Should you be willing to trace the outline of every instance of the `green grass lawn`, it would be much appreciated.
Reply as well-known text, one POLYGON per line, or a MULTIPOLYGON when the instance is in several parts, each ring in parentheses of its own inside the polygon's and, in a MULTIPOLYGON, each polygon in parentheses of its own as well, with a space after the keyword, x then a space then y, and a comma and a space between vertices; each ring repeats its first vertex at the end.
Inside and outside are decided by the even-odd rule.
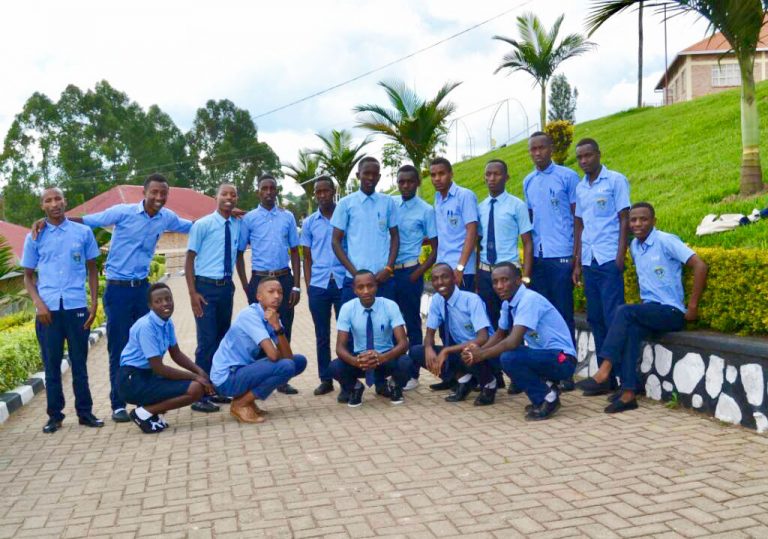
MULTIPOLYGON (((732 231, 704 237, 695 237, 695 228, 706 214, 745 213, 768 206, 768 195, 764 194, 749 200, 722 202, 725 198, 738 193, 741 156, 739 90, 733 90, 666 107, 635 109, 576 125, 574 142, 565 165, 581 173, 575 160, 575 142, 582 137, 592 137, 600 143, 604 165, 625 174, 630 181, 632 202, 649 201, 656 207, 658 228, 677 234, 690 245, 707 246, 768 248, 768 220, 732 231)), ((487 196, 483 178, 485 162, 493 157, 503 159, 509 165, 510 175, 506 190, 522 198, 522 180, 533 168, 527 152, 527 140, 518 143, 454 165, 455 182, 474 190, 480 201, 487 196)), ((768 138, 768 118, 761 116, 761 146, 764 164, 768 160, 765 149, 768 138)), ((765 111, 768 98, 768 83, 760 83, 757 91, 760 110, 765 111)), ((423 187, 423 197, 431 203, 435 193, 427 178, 423 187)))

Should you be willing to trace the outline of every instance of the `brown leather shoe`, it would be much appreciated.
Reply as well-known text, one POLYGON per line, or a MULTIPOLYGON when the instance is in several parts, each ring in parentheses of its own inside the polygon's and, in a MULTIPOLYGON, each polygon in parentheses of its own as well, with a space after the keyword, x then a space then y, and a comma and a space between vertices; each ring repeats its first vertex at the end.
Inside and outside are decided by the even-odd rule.
POLYGON ((251 406, 238 406, 233 402, 230 408, 230 415, 231 415, 241 422, 248 423, 260 423, 265 421, 265 419, 262 415, 258 415, 251 406))
POLYGON ((268 415, 268 411, 263 409, 259 408, 256 402, 255 400, 251 405, 257 415, 264 416, 268 415))

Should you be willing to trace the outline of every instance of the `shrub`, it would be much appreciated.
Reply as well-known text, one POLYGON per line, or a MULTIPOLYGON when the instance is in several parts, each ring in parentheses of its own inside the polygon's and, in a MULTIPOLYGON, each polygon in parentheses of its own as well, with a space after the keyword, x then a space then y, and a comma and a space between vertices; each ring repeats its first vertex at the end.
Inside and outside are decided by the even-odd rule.
POLYGON ((552 158, 554 162, 560 165, 564 164, 568 156, 568 151, 573 141, 574 135, 574 128, 573 123, 565 120, 558 120, 547 123, 543 130, 553 138, 553 151, 552 158))
POLYGON ((34 313, 31 311, 20 311, 0 318, 0 332, 22 325, 34 319, 34 313))
POLYGON ((28 323, 7 330, 0 333, 0 392, 9 390, 28 380, 29 374, 40 370, 42 366, 34 324, 28 323))

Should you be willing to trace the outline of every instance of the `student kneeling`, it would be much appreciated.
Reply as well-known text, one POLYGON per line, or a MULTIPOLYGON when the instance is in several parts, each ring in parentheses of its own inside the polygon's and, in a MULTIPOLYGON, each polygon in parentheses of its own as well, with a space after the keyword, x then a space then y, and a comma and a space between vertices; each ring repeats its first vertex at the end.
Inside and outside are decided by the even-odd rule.
POLYGON ((229 413, 240 421, 247 423, 260 423, 265 421, 264 412, 255 403, 256 399, 266 400, 273 391, 304 371, 308 362, 303 355, 293 354, 279 317, 279 311, 283 298, 282 284, 277 278, 267 277, 259 282, 256 293, 257 302, 250 305, 240 312, 223 339, 213 358, 211 373, 211 378, 219 394, 233 398, 229 413))
POLYGON ((403 387, 409 380, 412 362, 406 354, 409 346, 405 331, 405 323, 399 308, 395 302, 382 297, 376 297, 377 282, 372 272, 365 270, 360 270, 355 274, 352 285, 357 298, 349 301, 342 306, 337 323, 337 337, 336 352, 338 356, 331 364, 332 375, 340 384, 343 391, 349 394, 348 406, 355 407, 362 405, 362 397, 365 387, 358 379, 364 377, 368 386, 374 385, 375 378, 383 380, 391 376, 392 380, 388 392, 392 404, 399 404, 403 402, 403 387), (354 354, 348 350, 349 335, 353 336, 354 354), (393 334, 397 344, 392 348, 393 334))
POLYGON ((148 297, 150 312, 138 319, 130 329, 129 340, 121 355, 118 376, 118 389, 120 397, 128 403, 136 404, 137 408, 130 412, 130 417, 144 433, 158 433, 169 426, 162 416, 167 411, 187 406, 197 401, 205 394, 214 395, 214 389, 206 373, 185 355, 178 346, 171 316, 174 310, 174 303, 170 288, 165 283, 155 283, 149 288, 148 297), (167 350, 174 362, 185 370, 177 369, 164 365, 162 359, 167 350))

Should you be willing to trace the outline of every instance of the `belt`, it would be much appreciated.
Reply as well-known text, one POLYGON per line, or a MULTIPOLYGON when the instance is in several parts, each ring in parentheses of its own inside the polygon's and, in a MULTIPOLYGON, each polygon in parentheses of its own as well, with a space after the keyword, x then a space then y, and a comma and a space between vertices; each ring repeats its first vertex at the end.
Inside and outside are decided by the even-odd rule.
MULTIPOLYGON (((479 264, 479 269, 490 272, 493 270, 496 265, 481 263, 479 264)), ((519 268, 521 267, 519 263, 517 262, 510 262, 519 268)))
POLYGON ((277 270, 263 271, 253 270, 252 275, 263 277, 278 277, 290 274, 291 270, 287 267, 282 269, 277 270))
POLYGON ((408 268, 416 266, 419 264, 418 259, 410 261, 399 264, 394 264, 392 269, 396 270, 408 268))
POLYGON ((227 286, 232 283, 231 277, 226 277, 222 279, 213 279, 202 276, 197 276, 196 274, 195 279, 200 282, 213 285, 219 287, 227 286))
POLYGON ((106 279, 106 285, 125 287, 129 287, 131 288, 145 286, 143 285, 148 284, 148 278, 143 279, 125 280, 118 280, 106 279))

